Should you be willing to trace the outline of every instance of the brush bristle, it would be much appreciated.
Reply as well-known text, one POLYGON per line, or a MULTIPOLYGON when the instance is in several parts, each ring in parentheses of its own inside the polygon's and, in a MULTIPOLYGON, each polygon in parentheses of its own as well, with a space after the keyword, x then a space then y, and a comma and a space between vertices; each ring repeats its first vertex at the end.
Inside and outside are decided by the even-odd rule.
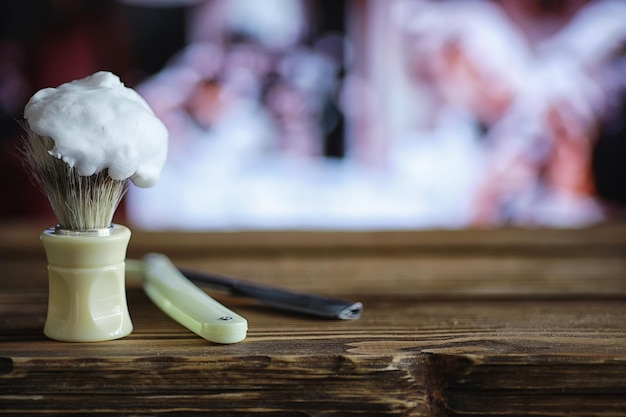
POLYGON ((27 136, 23 151, 25 165, 33 179, 43 190, 47 196, 58 221, 59 227, 66 230, 79 231, 106 228, 111 226, 115 212, 128 186, 128 180, 115 180, 109 177, 107 171, 102 171, 91 176, 81 176, 65 162, 50 155, 49 151, 53 148, 54 142, 51 138, 41 136, 35 133, 25 125, 27 136))

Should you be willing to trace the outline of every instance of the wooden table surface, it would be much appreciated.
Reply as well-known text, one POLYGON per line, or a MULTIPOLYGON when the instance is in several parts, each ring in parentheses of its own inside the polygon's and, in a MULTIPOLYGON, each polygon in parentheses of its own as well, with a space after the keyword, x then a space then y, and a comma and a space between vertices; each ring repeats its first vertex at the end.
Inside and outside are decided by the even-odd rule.
POLYGON ((123 340, 99 343, 63 343, 46 339, 42 332, 47 306, 47 278, 45 257, 38 236, 44 227, 36 225, 6 224, 0 227, 0 415, 28 415, 40 410, 59 415, 189 415, 194 413, 227 416, 462 416, 519 415, 548 416, 626 416, 626 224, 607 224, 579 230, 492 230, 372 232, 237 232, 229 233, 133 232, 128 257, 139 257, 148 252, 163 252, 180 266, 236 276, 247 280, 364 302, 364 315, 357 321, 335 321, 285 313, 210 291, 211 295, 248 319, 249 328, 247 340, 233 345, 218 345, 205 341, 174 322, 152 304, 139 286, 129 282, 128 301, 135 331, 123 340))

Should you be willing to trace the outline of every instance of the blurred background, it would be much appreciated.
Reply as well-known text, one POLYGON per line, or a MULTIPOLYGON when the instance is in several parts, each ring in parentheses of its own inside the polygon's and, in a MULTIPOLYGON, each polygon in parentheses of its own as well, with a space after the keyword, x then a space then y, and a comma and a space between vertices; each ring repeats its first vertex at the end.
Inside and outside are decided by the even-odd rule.
POLYGON ((120 222, 147 229, 228 230, 253 229, 400 229, 520 226, 579 227, 624 216, 626 201, 626 1, 616 0, 27 0, 0 3, 0 220, 53 219, 46 199, 27 178, 19 156, 22 132, 19 124, 25 103, 35 91, 105 70, 115 72, 126 85, 138 90, 170 130, 170 152, 159 185, 149 189, 130 188, 117 214, 120 222))

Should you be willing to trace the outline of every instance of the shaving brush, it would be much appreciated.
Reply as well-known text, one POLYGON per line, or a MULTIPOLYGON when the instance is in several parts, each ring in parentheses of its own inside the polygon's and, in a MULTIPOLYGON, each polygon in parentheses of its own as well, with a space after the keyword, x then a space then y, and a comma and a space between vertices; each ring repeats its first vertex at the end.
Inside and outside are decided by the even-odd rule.
POLYGON ((126 251, 130 238, 130 229, 112 223, 114 214, 130 182, 141 187, 152 187, 158 180, 166 159, 168 136, 167 129, 137 92, 125 86, 114 73, 100 71, 82 79, 68 82, 54 88, 45 88, 34 94, 25 106, 23 126, 26 132, 23 154, 27 171, 46 194, 58 221, 57 226, 44 231, 41 236, 48 262, 49 292, 48 311, 44 329, 45 336, 61 341, 84 342, 111 340, 126 336, 133 330, 127 306, 124 280, 126 251))
POLYGON ((105 170, 89 176, 81 176, 69 164, 49 154, 55 143, 51 138, 36 134, 25 124, 26 140, 23 152, 25 165, 32 178, 44 191, 58 220, 56 227, 44 231, 41 236, 48 261, 49 292, 48 311, 43 334, 52 339, 71 342, 105 341, 124 337, 132 331, 132 324, 127 306, 124 279, 126 250, 130 237, 130 230, 124 226, 111 224, 114 214, 128 186, 129 180, 116 180, 111 178, 105 170))

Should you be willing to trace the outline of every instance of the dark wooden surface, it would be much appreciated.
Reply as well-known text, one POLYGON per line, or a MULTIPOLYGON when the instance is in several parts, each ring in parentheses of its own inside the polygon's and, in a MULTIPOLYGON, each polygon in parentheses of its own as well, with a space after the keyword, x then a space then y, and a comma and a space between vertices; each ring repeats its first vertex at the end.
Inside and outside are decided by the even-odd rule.
POLYGON ((408 232, 322 232, 152 233, 135 231, 129 249, 129 258, 153 251, 165 253, 181 266, 226 274, 273 285, 362 301, 366 310, 358 321, 329 321, 272 310, 214 292, 210 294, 249 320, 248 338, 237 345, 218 345, 207 342, 172 321, 153 305, 134 281, 129 282, 128 301, 135 328, 130 337, 106 343, 74 344, 47 340, 42 333, 47 301, 46 264, 38 236, 44 226, 12 224, 0 228, 0 415, 32 414, 40 410, 59 415, 166 415, 275 416, 493 416, 626 416, 626 226, 618 223, 579 230, 487 230, 408 232))

